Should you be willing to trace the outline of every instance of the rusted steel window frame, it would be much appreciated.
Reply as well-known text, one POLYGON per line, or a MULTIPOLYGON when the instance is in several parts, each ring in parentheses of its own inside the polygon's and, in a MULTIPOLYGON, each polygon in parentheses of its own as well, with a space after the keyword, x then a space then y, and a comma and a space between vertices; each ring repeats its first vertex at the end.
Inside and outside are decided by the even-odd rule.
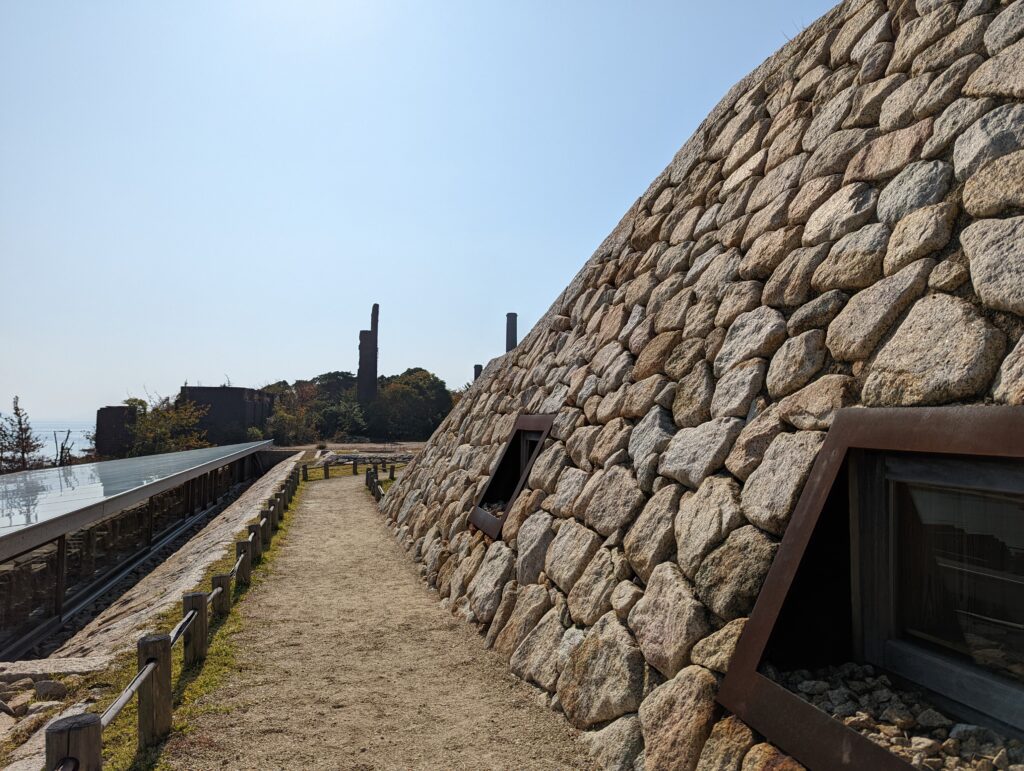
POLYGON ((904 771, 912 767, 901 758, 880 747, 757 671, 780 613, 829 494, 850 450, 867 450, 1011 458, 1024 459, 1024 407, 960 406, 917 408, 849 408, 838 411, 801 494, 777 554, 737 646, 717 698, 724 707, 810 769, 877 769, 881 771, 904 771))
POLYGON ((487 484, 475 502, 469 518, 470 523, 495 540, 500 539, 502 527, 511 507, 525 485, 532 467, 544 448, 544 444, 550 433, 556 414, 531 414, 518 416, 497 463, 491 473, 487 484), (517 433, 528 431, 542 433, 534 451, 520 470, 520 477, 502 513, 498 516, 481 508, 481 504, 486 500, 499 470, 505 462, 517 433))

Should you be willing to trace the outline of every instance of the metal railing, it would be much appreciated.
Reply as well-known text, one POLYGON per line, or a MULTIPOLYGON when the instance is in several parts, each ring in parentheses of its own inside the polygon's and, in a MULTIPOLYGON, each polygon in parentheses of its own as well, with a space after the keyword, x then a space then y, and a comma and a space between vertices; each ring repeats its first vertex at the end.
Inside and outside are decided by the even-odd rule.
POLYGON ((202 664, 208 653, 210 614, 220 618, 230 612, 232 596, 232 581, 244 586, 250 582, 252 565, 261 559, 299 485, 300 471, 295 467, 265 502, 256 523, 248 524, 248 538, 235 543, 237 559, 229 573, 212 577, 210 592, 191 592, 183 595, 181 619, 169 633, 148 635, 137 642, 138 669, 134 678, 102 714, 86 713, 59 719, 47 727, 45 738, 46 755, 45 768, 55 771, 95 771, 102 768, 102 733, 118 716, 133 697, 138 697, 138 744, 141 749, 159 744, 170 731, 173 705, 171 649, 181 640, 183 651, 183 665, 187 667, 202 664))

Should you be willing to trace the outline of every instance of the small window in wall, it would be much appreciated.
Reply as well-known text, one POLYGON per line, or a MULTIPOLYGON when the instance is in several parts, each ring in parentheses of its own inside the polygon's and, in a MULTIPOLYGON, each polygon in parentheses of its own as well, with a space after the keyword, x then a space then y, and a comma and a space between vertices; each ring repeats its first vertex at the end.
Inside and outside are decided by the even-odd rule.
POLYGON ((495 540, 500 537, 502 527, 508 511, 525 484, 533 464, 541 452, 554 420, 554 414, 540 415, 523 415, 516 419, 512 434, 487 485, 470 516, 470 522, 495 540))
POLYGON ((906 771, 921 746, 926 766, 942 760, 943 768, 972 768, 979 747, 1005 746, 1010 765, 1024 761, 1021 741, 1024 737, 1024 409, 1013 406, 839 409, 804 486, 774 560, 742 632, 717 695, 719 703, 809 769, 906 771), (975 726, 956 757, 938 758, 955 722, 975 726))
POLYGON ((870 453, 860 465, 858 505, 854 509, 854 532, 858 534, 853 560, 859 575, 854 581, 862 601, 854 607, 858 646, 864 659, 968 709, 967 717, 986 718, 1024 732, 1024 467, 1017 461, 894 453, 870 453))

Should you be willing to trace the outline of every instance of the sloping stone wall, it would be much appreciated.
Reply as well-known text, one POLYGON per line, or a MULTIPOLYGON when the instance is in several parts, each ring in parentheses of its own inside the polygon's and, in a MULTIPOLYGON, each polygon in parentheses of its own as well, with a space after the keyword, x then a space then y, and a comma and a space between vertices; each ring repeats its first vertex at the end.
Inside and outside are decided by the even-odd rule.
POLYGON ((383 502, 386 516, 451 611, 486 630, 486 640, 518 675, 542 688, 572 724, 587 731, 602 764, 617 768, 783 768, 790 762, 715 705, 714 694, 837 407, 909 406, 972 402, 1024 403, 1024 44, 1024 2, 851 0, 834 9, 733 88, 632 208, 520 346, 490 364, 383 502), (467 517, 520 413, 558 413, 550 438, 496 544, 468 530, 467 517))

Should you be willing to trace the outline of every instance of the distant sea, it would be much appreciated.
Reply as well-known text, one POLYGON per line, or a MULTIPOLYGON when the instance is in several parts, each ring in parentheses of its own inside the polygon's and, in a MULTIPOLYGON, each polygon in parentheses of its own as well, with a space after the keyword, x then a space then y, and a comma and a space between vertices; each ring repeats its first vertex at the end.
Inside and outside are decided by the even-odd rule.
POLYGON ((44 443, 41 452, 47 459, 53 459, 57 456, 54 441, 54 431, 56 431, 58 444, 63 441, 66 431, 71 430, 69 443, 73 443, 72 454, 79 455, 87 448, 92 448, 92 442, 85 438, 85 432, 93 432, 95 428, 95 421, 69 420, 31 420, 33 430, 38 439, 44 443))

